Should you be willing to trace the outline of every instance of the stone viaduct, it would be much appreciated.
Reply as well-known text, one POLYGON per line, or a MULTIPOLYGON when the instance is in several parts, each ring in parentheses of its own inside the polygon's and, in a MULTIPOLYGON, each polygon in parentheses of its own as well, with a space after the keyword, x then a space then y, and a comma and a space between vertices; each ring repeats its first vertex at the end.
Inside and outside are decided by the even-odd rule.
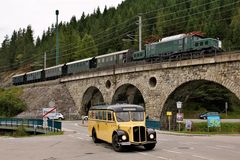
POLYGON ((65 85, 79 111, 83 114, 86 114, 90 106, 96 104, 104 102, 109 104, 114 103, 122 102, 138 104, 145 106, 147 112, 152 118, 159 119, 167 109, 165 106, 171 94, 173 94, 180 87, 186 85, 190 85, 196 81, 213 82, 221 85, 226 88, 240 98, 240 53, 229 53, 227 54, 220 55, 213 57, 205 57, 198 59, 194 59, 160 63, 131 65, 113 68, 108 68, 104 70, 95 70, 69 77, 64 77, 59 80, 61 85, 65 85))

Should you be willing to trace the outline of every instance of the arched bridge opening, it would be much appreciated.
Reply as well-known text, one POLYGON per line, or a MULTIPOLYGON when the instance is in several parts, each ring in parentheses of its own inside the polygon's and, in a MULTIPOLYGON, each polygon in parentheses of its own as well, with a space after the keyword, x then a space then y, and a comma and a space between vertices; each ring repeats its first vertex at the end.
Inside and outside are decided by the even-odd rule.
POLYGON ((221 118, 225 118, 225 116, 233 116, 237 114, 235 113, 240 113, 240 101, 237 96, 224 86, 212 81, 202 80, 193 80, 195 81, 190 81, 183 84, 176 88, 168 97, 165 103, 160 117, 161 121, 163 127, 168 128, 168 120, 166 114, 167 110, 172 112, 171 124, 173 124, 172 127, 176 127, 176 115, 179 110, 177 109, 176 102, 181 100, 182 104, 182 108, 179 111, 184 114, 184 119, 199 119, 199 114, 206 112, 217 112, 220 114, 221 118), (227 111, 228 115, 226 115, 226 105, 227 107, 227 111))
POLYGON ((140 105, 144 107, 145 107, 145 104, 143 96, 139 89, 135 86, 131 84, 125 84, 121 86, 116 90, 112 100, 112 104, 121 103, 135 104, 140 105))
POLYGON ((82 99, 82 105, 81 114, 83 115, 87 115, 90 108, 92 106, 104 103, 104 99, 102 94, 98 88, 91 86, 93 87, 89 87, 85 92, 82 99))

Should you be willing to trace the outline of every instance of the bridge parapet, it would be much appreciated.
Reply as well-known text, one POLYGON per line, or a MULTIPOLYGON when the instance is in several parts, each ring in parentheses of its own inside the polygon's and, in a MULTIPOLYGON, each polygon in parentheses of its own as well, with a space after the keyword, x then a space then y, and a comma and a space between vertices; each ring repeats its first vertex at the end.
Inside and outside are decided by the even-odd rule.
POLYGON ((41 119, 31 119, 13 118, 0 118, 0 128, 3 129, 9 129, 16 130, 18 127, 23 126, 27 131, 31 131, 43 133, 51 131, 61 131, 62 127, 61 122, 56 121, 48 120, 46 128, 44 128, 43 124, 43 120, 41 119))
POLYGON ((75 75, 67 77, 60 78, 60 82, 65 82, 78 80, 91 78, 109 76, 123 74, 148 71, 158 70, 162 69, 175 68, 183 67, 200 65, 204 65, 218 63, 223 63, 227 62, 240 61, 240 51, 238 52, 228 52, 224 54, 220 54, 215 56, 209 57, 204 57, 196 59, 192 59, 173 61, 157 63, 136 62, 134 62, 129 64, 125 64, 116 66, 112 66, 107 68, 105 68, 102 70, 97 69, 93 69, 92 71, 85 72, 75 75))

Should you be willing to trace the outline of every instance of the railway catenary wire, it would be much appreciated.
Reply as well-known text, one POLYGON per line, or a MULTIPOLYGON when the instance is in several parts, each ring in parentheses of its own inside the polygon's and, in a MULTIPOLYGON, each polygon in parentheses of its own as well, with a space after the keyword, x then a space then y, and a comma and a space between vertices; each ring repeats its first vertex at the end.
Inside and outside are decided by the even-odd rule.
MULTIPOLYGON (((198 5, 193 7, 189 9, 190 8, 183 9, 173 12, 171 12, 167 14, 158 16, 154 16, 147 18, 146 18, 142 20, 143 22, 149 20, 161 17, 172 16, 170 15, 180 14, 181 12, 186 13, 186 11, 191 11, 195 9, 197 9, 201 7, 206 7, 211 4, 213 4, 217 2, 220 2, 220 0, 213 0, 215 1, 210 1, 210 2, 198 5)), ((223 6, 227 6, 232 5, 239 3, 239 1, 235 1, 237 2, 232 2, 221 6, 219 7, 212 8, 208 10, 202 11, 201 13, 208 11, 211 11, 213 9, 219 9, 223 7, 223 6)), ((163 8, 160 10, 164 10, 167 8, 163 8)), ((144 15, 146 14, 141 14, 144 15)))
MULTIPOLYGON (((187 16, 183 16, 178 18, 172 19, 171 20, 171 21, 177 19, 185 18, 187 16)), ((151 25, 154 25, 156 23, 151 23, 153 24, 143 25, 143 27, 151 25)), ((211 9, 209 9, 209 10, 200 12, 198 14, 209 11, 210 10, 213 10, 211 9)), ((217 7, 213 9, 218 9, 223 8, 223 6, 222 6, 221 7, 217 7)), ((237 3, 240 1, 236 2, 235 2, 231 4, 232 5, 237 3)), ((169 21, 168 19, 167 21, 163 21, 163 23, 169 21)), ((191 15, 187 15, 190 16, 195 15, 193 14, 191 15)), ((225 6, 229 6, 230 5, 225 5, 225 6)), ((206 3, 209 4, 211 3, 206 3)), ((170 24, 173 25, 175 24, 170 24)), ((201 6, 203 6, 202 4, 201 6)), ((233 10, 232 8, 231 10, 233 10)), ((215 1, 214 0, 214 2, 215 2, 215 1)), ((226 18, 225 17, 225 19, 226 19, 226 18)), ((186 22, 186 21, 185 20, 185 22, 186 22)), ((182 23, 183 23, 183 22, 182 21, 182 23)), ((114 33, 113 32, 113 34, 114 34, 114 33)), ((110 34, 109 33, 109 35, 110 35, 110 34)))
MULTIPOLYGON (((204 26, 205 25, 213 24, 213 22, 218 22, 227 20, 231 20, 231 19, 236 17, 240 17, 239 15, 234 15, 236 16, 227 17, 219 19, 213 19, 212 21, 208 21, 203 23, 196 26, 195 24, 194 24, 189 25, 188 23, 188 30, 193 30, 197 27, 200 28, 204 26), (193 28, 190 28, 191 27, 193 28)), ((177 33, 186 29, 182 29, 186 26, 181 26, 182 23, 183 25, 186 24, 187 21, 181 21, 179 22, 170 24, 166 26, 163 27, 166 28, 174 27, 174 29, 171 29, 172 34, 173 33, 177 33)), ((151 23, 153 24, 143 25, 143 28, 145 28, 149 26, 153 26, 157 23, 151 23)), ((230 9, 225 12, 227 12, 232 10, 234 9, 230 9)), ((145 31, 150 31, 150 29, 149 29, 145 31)))
MULTIPOLYGON (((68 52, 66 51, 74 49, 74 47, 66 50, 65 50, 62 52, 60 53, 68 52)), ((149 25, 153 25, 156 23, 151 23, 153 24, 143 25, 143 27, 151 26, 149 25)), ((183 17, 174 18, 176 19, 180 19, 185 17, 187 16, 181 16, 183 17)), ((210 8, 209 10, 200 12, 198 13, 200 14, 204 12, 206 12, 210 10, 211 10, 210 8)), ((179 4, 171 6, 169 7, 165 7, 168 8, 173 7, 178 5, 179 4)), ((238 3, 240 1, 235 2, 231 3, 232 4, 238 3)), ((113 28, 117 26, 120 26, 121 24, 117 25, 112 27, 113 28)), ((106 32, 104 31, 98 34, 99 36, 100 34, 106 32)), ((109 34, 107 35, 110 35, 116 33, 114 32, 109 34)), ((72 53, 68 53, 68 55, 69 55, 73 53, 75 53, 77 52, 72 52, 72 53)), ((97 44, 97 46, 99 46, 104 43, 100 43, 102 44, 97 44)), ((126 23, 130 20, 128 20, 122 23, 126 23)), ((218 7, 218 9, 220 8, 224 8, 222 7, 218 7)), ((135 16, 134 16, 133 19, 137 17, 135 16)), ((124 28, 123 26, 123 29, 128 28, 126 27, 124 28)), ((223 19, 227 19, 229 18, 225 18, 223 19)), ((134 24, 136 23, 133 23, 130 25, 134 24)), ((175 24, 171 24, 172 26, 175 24)), ((146 18, 144 21, 147 20, 146 18)), ((202 6, 204 5, 199 5, 202 6)), ((185 22, 180 22, 183 23, 185 22)), ((84 48, 83 51, 85 50, 84 48)), ((63 55, 66 56, 67 56, 67 55, 63 55)), ((153 16, 152 18, 154 18, 153 16)), ((107 29, 106 31, 108 31, 107 29)), ((155 17, 156 19, 156 16, 155 17)))
MULTIPOLYGON (((78 52, 73 52, 66 54, 68 55, 64 55, 62 56, 67 56, 73 53, 81 53, 79 52, 84 51, 92 48, 90 47, 88 48, 86 48, 78 52)), ((179 26, 179 24, 187 22, 182 21, 182 22, 169 25, 170 26, 166 26, 166 27, 175 26, 175 25, 179 26)), ((233 17, 229 18, 231 17, 228 18, 218 19, 213 20, 217 22, 219 21, 228 20, 226 19, 230 19, 233 17)), ((201 26, 212 23, 213 22, 210 22, 203 24, 197 26, 201 26)), ((102 44, 104 44, 107 42, 102 42, 102 43, 95 45, 98 46, 102 44)), ((123 36, 127 34, 129 32, 127 32, 121 35, 119 36, 123 36)), ((111 40, 108 41, 110 41, 114 40, 120 37, 117 37, 111 40)), ((177 30, 173 30, 173 32, 179 31, 177 30)), ((121 42, 120 42, 116 44, 121 44, 121 42)), ((103 47, 106 48, 108 48, 108 46, 103 47)), ((240 17, 238 16, 233 16, 236 17, 240 17)), ((54 59, 54 57, 51 58, 54 59)))
MULTIPOLYGON (((70 49, 63 50, 61 53, 63 53, 73 49, 76 49, 80 47, 80 45, 75 45, 77 46, 73 47, 70 49)), ((32 57, 28 59, 20 62, 20 63, 29 62, 27 61, 32 61, 33 59, 33 57, 32 57)), ((133 22, 133 23, 127 26, 121 28, 123 29, 127 29, 129 26, 134 25, 135 25, 135 22, 133 22)), ((110 28, 113 28, 117 26, 122 25, 124 23, 126 23, 130 20, 126 21, 122 23, 117 25, 110 28)), ((50 53, 56 49, 52 49, 49 51, 45 51, 48 53, 50 53)), ((107 37, 109 35, 111 35, 115 33, 116 32, 112 32, 114 33, 108 34, 107 33, 107 37)), ((18 65, 18 63, 17 63, 13 64, 9 66, 18 65)), ((42 55, 36 55, 36 57, 42 57, 42 55)), ((109 30, 104 30, 106 31, 100 32, 103 33, 109 30)), ((97 40, 101 40, 99 39, 101 38, 97 39, 97 40)), ((97 34, 98 35, 101 33, 97 34)), ((104 35, 105 37, 106 35, 105 35, 104 35)), ((53 54, 54 56, 54 53, 53 54)))
MULTIPOLYGON (((202 14, 206 12, 212 11, 215 10, 223 9, 225 7, 230 7, 232 5, 240 4, 240 1, 238 1, 233 3, 225 5, 224 5, 220 7, 217 7, 207 10, 195 13, 189 14, 185 16, 178 17, 167 20, 163 20, 162 23, 166 23, 167 22, 176 20, 181 19, 185 19, 185 21, 183 22, 187 22, 189 20, 186 20, 187 17, 189 17, 202 14)), ((226 12, 230 11, 235 10, 235 8, 231 8, 228 10, 223 11, 226 12)), ((145 25, 143 26, 149 26, 154 24, 157 22, 145 25)), ((157 18, 162 17, 164 16, 156 16, 153 18, 157 18)), ((146 18, 145 21, 147 20, 146 18)), ((166 17, 165 15, 164 17, 166 17)), ((153 19, 152 17, 151 19, 153 19)))
MULTIPOLYGON (((216 19, 215 18, 214 22, 217 22, 229 19, 233 18, 231 17, 232 18, 228 17, 230 18, 216 19)), ((182 21, 182 22, 173 24, 167 26, 165 27, 175 26, 175 25, 179 26, 179 24, 187 22, 185 21, 186 22, 182 21)), ((201 26, 212 23, 212 21, 207 23, 199 25, 197 26, 201 26)), ((82 51, 92 48, 90 47, 82 50, 80 51, 82 51)), ((171 32, 175 32, 179 30, 174 30, 171 32)), ((113 38, 116 39, 120 37, 115 37, 117 38, 113 38)), ((121 36, 124 35, 126 34, 122 34, 121 36)), ((105 44, 105 42, 101 43, 104 44, 105 44)), ((77 52, 72 52, 75 53, 77 52)), ((73 53, 68 53, 71 54, 73 53)), ((68 55, 63 55, 66 56, 68 55)), ((237 17, 236 15, 235 17, 237 17)), ((118 44, 120 44, 119 42, 118 44)), ((101 45, 100 43, 99 45, 101 45)), ((105 48, 107 48, 106 46, 105 48)))

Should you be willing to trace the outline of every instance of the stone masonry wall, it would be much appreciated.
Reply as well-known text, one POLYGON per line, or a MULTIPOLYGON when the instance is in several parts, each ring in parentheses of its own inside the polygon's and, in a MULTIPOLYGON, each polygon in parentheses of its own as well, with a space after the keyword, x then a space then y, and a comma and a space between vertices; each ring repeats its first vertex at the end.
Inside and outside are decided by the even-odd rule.
POLYGON ((240 98, 240 65, 239 61, 231 61, 233 62, 216 63, 212 63, 193 65, 184 66, 174 65, 169 67, 163 68, 162 66, 159 68, 155 65, 163 65, 161 64, 151 64, 154 66, 147 66, 152 69, 142 71, 136 67, 133 70, 133 67, 129 68, 122 68, 111 73, 111 70, 109 71, 110 75, 92 77, 90 78, 84 78, 74 81, 66 82, 66 85, 69 91, 75 102, 77 108, 81 111, 82 105, 82 98, 84 94, 88 88, 93 86, 99 89, 103 96, 105 102, 111 103, 115 92, 119 87, 125 84, 131 84, 138 88, 143 96, 147 112, 150 116, 154 118, 159 119, 165 103, 169 95, 182 84, 195 80, 205 80, 214 82, 222 85, 228 89, 240 98), (150 77, 155 77, 157 81, 157 85, 152 87, 149 83, 150 77), (108 79, 111 83, 111 87, 107 89, 106 85, 105 85, 108 79))

